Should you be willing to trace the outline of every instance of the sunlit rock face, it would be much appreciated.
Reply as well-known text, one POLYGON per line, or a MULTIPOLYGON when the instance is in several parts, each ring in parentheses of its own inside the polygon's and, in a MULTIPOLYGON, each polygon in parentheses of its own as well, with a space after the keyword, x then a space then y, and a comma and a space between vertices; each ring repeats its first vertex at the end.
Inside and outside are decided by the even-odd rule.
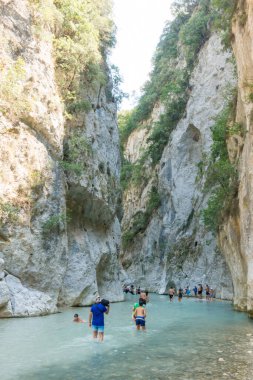
MULTIPOLYGON (((134 240, 133 244, 122 253, 121 258, 128 280, 148 289, 162 293, 168 290, 169 285, 183 286, 190 285, 191 288, 198 283, 207 284, 216 289, 216 296, 231 299, 233 294, 231 278, 229 270, 213 236, 205 230, 201 220, 201 211, 207 203, 208 195, 203 190, 205 178, 199 175, 198 164, 203 160, 203 156, 210 153, 210 147, 212 143, 210 127, 214 124, 214 118, 222 110, 227 86, 235 86, 234 67, 230 61, 231 53, 223 50, 219 37, 215 33, 206 43, 200 52, 196 66, 191 78, 191 93, 185 112, 185 116, 178 124, 172 135, 171 140, 165 149, 161 160, 155 171, 150 173, 150 179, 145 189, 141 191, 133 186, 124 194, 124 207, 123 230, 131 224, 131 219, 137 211, 145 209, 148 193, 154 182, 158 183, 158 191, 161 198, 161 207, 154 213, 146 231, 137 235, 134 240)), ((131 154, 132 141, 134 137, 132 133, 127 144, 127 153, 131 154)), ((142 147, 138 146, 139 152, 142 147)))
POLYGON ((63 108, 55 80, 55 70, 52 55, 52 42, 50 37, 40 39, 34 37, 29 10, 29 2, 23 0, 1 1, 0 12, 1 26, 0 30, 1 50, 1 60, 6 66, 15 67, 18 57, 22 57, 22 62, 11 75, 17 75, 19 85, 16 94, 11 89, 11 80, 4 99, 7 106, 11 104, 7 112, 0 113, 0 160, 1 164, 0 185, 0 317, 42 315, 57 311, 57 304, 72 305, 92 303, 95 294, 99 293, 113 301, 122 299, 121 287, 118 279, 119 267, 117 259, 120 236, 120 230, 116 212, 116 206, 118 194, 119 160, 115 105, 107 99, 103 89, 90 89, 90 96, 94 101, 94 106, 82 119, 80 132, 92 143, 91 156, 87 162, 87 171, 78 178, 66 178, 61 164, 63 157, 63 146, 68 141, 69 133, 64 128, 63 108), (72 206, 71 218, 66 218, 66 208, 72 206), (103 173, 98 174, 98 165, 103 162, 103 173), (109 190, 111 181, 114 185, 113 195, 109 190), (22 94, 18 96, 21 86, 22 94))
POLYGON ((253 141, 252 137, 253 127, 253 103, 251 98, 253 82, 252 72, 253 68, 253 2, 248 0, 238 2, 237 10, 233 20, 233 46, 237 64, 238 72, 238 92, 237 115, 237 121, 243 125, 245 129, 245 136, 243 142, 239 136, 235 136, 229 140, 229 147, 230 155, 232 160, 239 160, 239 201, 238 208, 223 226, 219 237, 222 248, 225 253, 226 257, 233 279, 235 294, 234 302, 236 307, 241 310, 247 310, 250 315, 253 316, 253 242, 252 238, 253 234, 253 218, 252 214, 253 206, 253 198, 252 194, 253 186, 253 158, 252 145, 253 141))
POLYGON ((90 304, 97 293, 104 297, 114 301, 122 300, 122 289, 119 280, 119 263, 118 259, 120 244, 120 226, 117 216, 117 206, 119 194, 119 178, 120 168, 119 141, 116 118, 116 109, 114 104, 107 101, 105 93, 98 88, 96 92, 90 92, 89 97, 92 101, 93 110, 85 117, 85 128, 79 130, 79 135, 84 136, 90 147, 90 152, 85 159, 86 165, 80 177, 69 175, 67 179, 67 208, 71 210, 71 218, 68 224, 68 247, 69 257, 59 300, 60 304, 70 304, 79 305, 90 304))

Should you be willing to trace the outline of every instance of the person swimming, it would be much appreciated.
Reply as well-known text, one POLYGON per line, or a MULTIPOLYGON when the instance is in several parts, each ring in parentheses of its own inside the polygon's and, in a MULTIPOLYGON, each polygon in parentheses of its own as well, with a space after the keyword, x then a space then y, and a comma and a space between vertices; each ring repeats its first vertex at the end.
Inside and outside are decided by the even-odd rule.
POLYGON ((85 323, 86 321, 81 319, 78 314, 74 314, 74 317, 73 322, 81 323, 85 323))

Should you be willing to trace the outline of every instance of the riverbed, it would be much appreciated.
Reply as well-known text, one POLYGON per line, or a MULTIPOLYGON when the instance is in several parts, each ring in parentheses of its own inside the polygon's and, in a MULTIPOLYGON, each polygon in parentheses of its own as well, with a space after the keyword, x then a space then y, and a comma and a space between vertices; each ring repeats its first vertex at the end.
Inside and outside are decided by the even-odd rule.
POLYGON ((84 379, 91 380, 135 379, 156 380, 220 380, 224 379, 253 380, 253 322, 243 313, 235 312, 229 302, 216 301, 209 302, 183 298, 181 304, 175 299, 173 303, 169 303, 168 297, 151 294, 151 299, 147 307, 147 332, 137 331, 131 318, 131 310, 133 303, 137 300, 137 296, 127 295, 125 302, 112 304, 110 314, 105 317, 105 339, 103 343, 94 342, 91 337, 91 330, 86 323, 72 323, 73 314, 77 313, 87 321, 90 308, 68 308, 60 313, 44 317, 11 319, 0 320, 0 380, 44 380, 49 379, 66 380, 84 379))

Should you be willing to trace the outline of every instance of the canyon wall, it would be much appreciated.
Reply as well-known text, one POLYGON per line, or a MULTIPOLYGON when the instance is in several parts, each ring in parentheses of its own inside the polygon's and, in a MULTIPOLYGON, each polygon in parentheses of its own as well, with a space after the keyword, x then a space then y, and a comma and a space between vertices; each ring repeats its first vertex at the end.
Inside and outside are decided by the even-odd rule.
MULTIPOLYGON (((213 34, 204 45, 199 53, 197 63, 190 79, 190 96, 185 110, 185 114, 172 133, 170 140, 163 152, 161 160, 154 169, 146 162, 149 172, 149 180, 143 190, 133 185, 125 192, 123 201, 124 205, 123 231, 130 227, 134 217, 138 211, 145 210, 149 193, 153 185, 157 187, 161 204, 153 214, 146 230, 138 234, 121 255, 122 263, 126 273, 127 280, 150 290, 162 293, 166 292, 171 285, 178 287, 193 286, 199 283, 206 284, 216 289, 216 296, 228 299, 232 299, 233 291, 230 273, 225 261, 212 234, 206 230, 201 219, 201 212, 206 205, 209 194, 204 191, 205 178, 199 174, 199 165, 205 156, 209 155, 212 142, 211 128, 214 123, 214 119, 220 112, 224 106, 227 88, 236 85, 236 81, 230 51, 224 51, 218 34, 213 34)), ((125 147, 125 154, 128 159, 133 162, 138 158, 138 154, 147 148, 147 140, 150 130, 143 127, 132 132, 129 137, 125 147)), ((158 104, 155 108, 147 125, 154 124, 164 111, 163 106, 158 104)))
POLYGON ((249 0, 239 1, 237 7, 233 20, 232 27, 233 47, 236 59, 238 71, 238 97, 236 115, 237 122, 242 124, 244 128, 244 137, 234 136, 228 140, 228 144, 231 160, 238 160, 239 176, 239 181, 238 200, 236 208, 227 221, 222 227, 219 233, 219 240, 221 248, 224 253, 231 272, 234 285, 234 304, 237 309, 248 311, 249 315, 253 316, 253 267, 252 224, 252 186, 253 182, 252 171, 252 145, 253 103, 252 92, 253 94, 253 77, 252 73, 253 65, 253 3, 249 0))
POLYGON ((119 150, 119 142, 116 119, 116 106, 110 94, 111 90, 109 76, 106 84, 87 85, 82 91, 82 99, 90 103, 89 109, 80 111, 73 122, 66 125, 65 120, 64 107, 55 78, 55 63, 52 41, 52 31, 48 28, 43 29, 43 39, 38 33, 33 21, 30 2, 23 0, 8 1, 4 0, 0 4, 1 78, 0 128, 1 132, 0 147, 1 172, 0 177, 0 317, 42 315, 57 311, 57 305, 83 305, 90 304, 98 293, 112 301, 118 301, 123 298, 119 278, 118 256, 120 241, 120 228, 117 216, 117 205, 120 163, 119 150), (73 164, 66 164, 66 150, 77 149, 74 158, 75 170, 71 170, 73 164))

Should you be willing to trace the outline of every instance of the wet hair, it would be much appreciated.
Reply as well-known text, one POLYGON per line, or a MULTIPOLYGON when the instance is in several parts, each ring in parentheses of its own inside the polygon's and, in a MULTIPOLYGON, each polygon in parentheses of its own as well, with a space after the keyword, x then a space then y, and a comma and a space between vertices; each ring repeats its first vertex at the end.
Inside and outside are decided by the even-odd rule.
POLYGON ((74 314, 74 318, 78 318, 78 314, 74 314))
POLYGON ((143 306, 144 304, 144 300, 140 299, 139 302, 139 306, 143 306))

